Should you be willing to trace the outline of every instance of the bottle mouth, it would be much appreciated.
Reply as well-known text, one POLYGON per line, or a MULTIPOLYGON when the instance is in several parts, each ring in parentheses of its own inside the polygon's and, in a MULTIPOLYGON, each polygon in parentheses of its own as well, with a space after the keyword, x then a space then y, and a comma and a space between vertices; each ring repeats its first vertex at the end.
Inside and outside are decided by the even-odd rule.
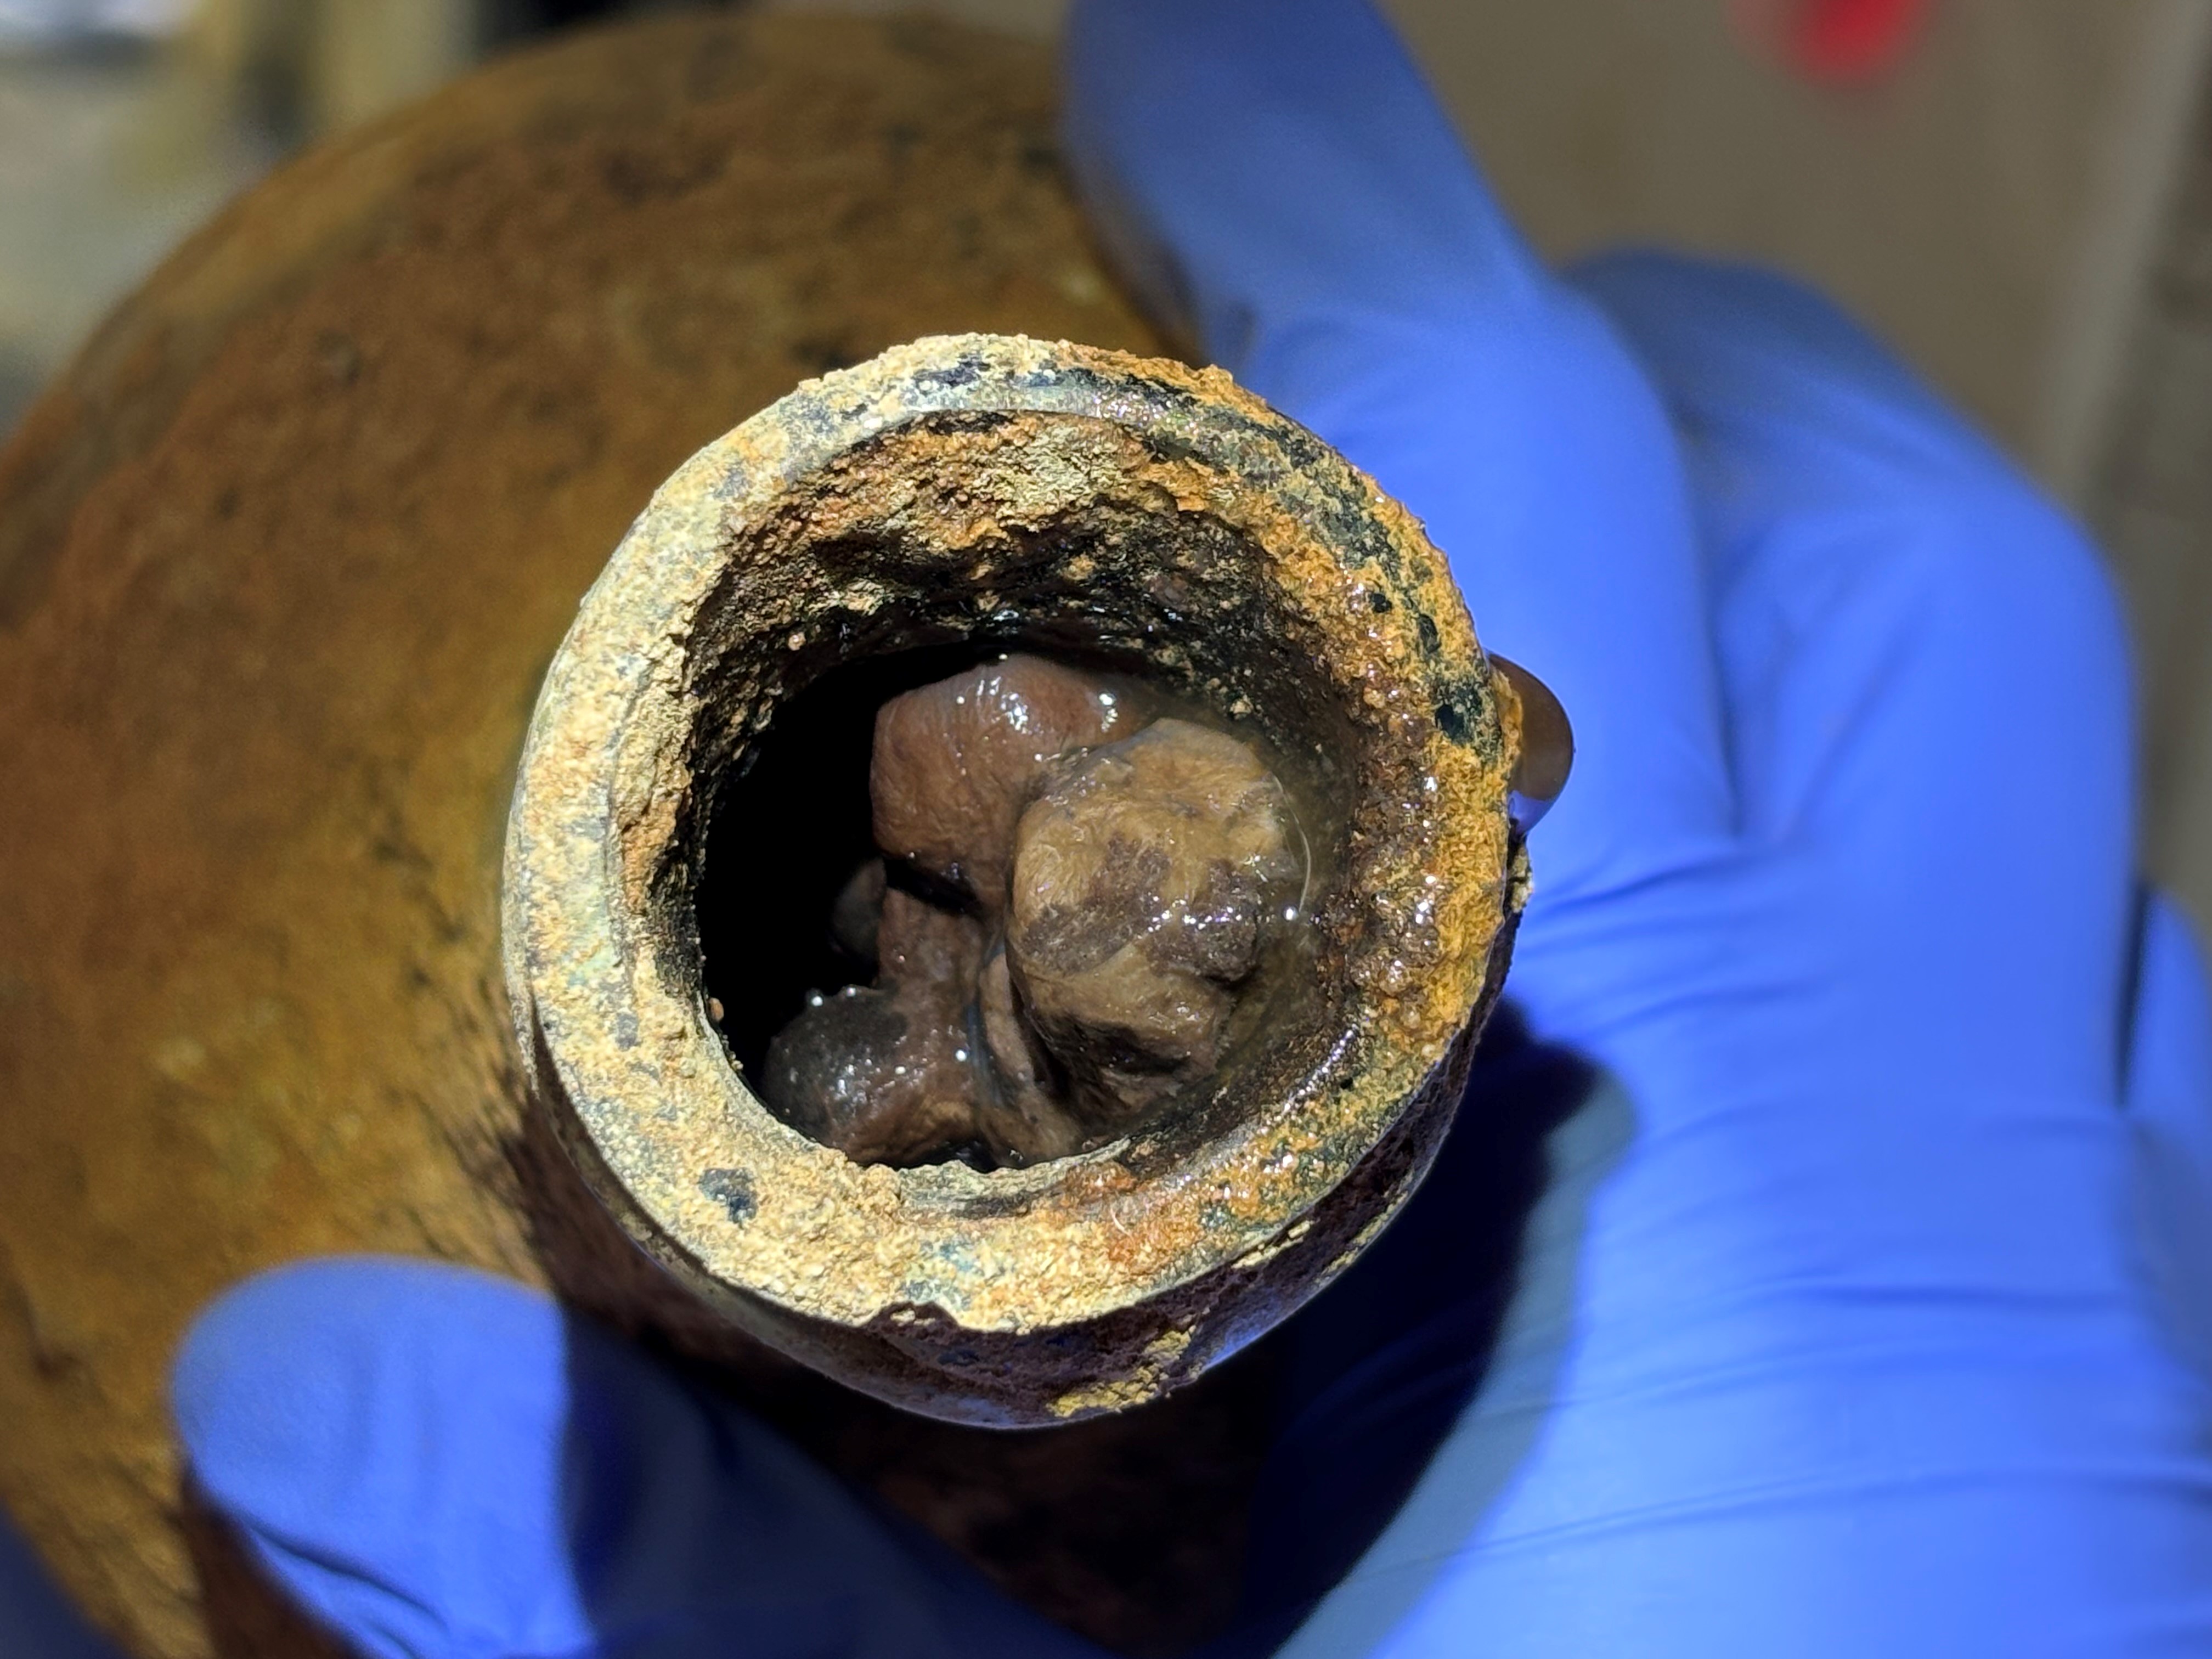
POLYGON ((1472 1032, 1497 987, 1524 881, 1512 794, 1532 698, 1485 659, 1443 561, 1411 520, 1321 442, 1212 372, 1011 337, 928 339, 805 386, 690 461, 653 498, 586 600, 540 693, 510 817, 504 902, 508 989, 536 1095, 596 1194, 637 1243, 726 1317, 858 1388, 934 1414, 995 1423, 1048 1422, 1135 1402, 1182 1382, 1278 1321, 1354 1255, 1412 1188, 1450 1115, 1472 1032), (808 715, 851 685, 890 686, 947 659, 1030 650, 1143 682, 1279 757, 1309 848, 1303 957, 1206 1085, 1133 1134, 1026 1167, 860 1164, 778 1120, 747 1079, 765 987, 804 949, 781 869, 830 834, 838 757, 807 738, 808 715))

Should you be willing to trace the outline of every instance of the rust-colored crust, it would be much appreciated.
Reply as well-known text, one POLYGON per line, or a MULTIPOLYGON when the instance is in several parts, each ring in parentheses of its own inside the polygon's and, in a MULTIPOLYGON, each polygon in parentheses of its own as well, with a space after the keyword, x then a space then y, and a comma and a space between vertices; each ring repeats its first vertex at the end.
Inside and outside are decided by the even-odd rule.
POLYGON ((933 1415, 1001 1425, 1047 1422, 1135 1404, 1189 1378, 1279 1321, 1348 1262, 1408 1194, 1456 1104, 1471 1025, 1520 890, 1505 799, 1516 753, 1463 603, 1419 525, 1336 454, 1214 371, 1024 337, 929 338, 802 386, 693 459, 658 492, 594 587, 546 679, 518 783, 507 857, 507 976, 535 1078, 591 1181, 643 1246, 732 1320, 858 1388, 933 1415), (860 1166, 777 1122, 744 1088, 705 1017, 689 899, 710 790, 787 698, 836 662, 921 641, 1065 639, 1156 674, 1323 769, 1338 805, 1310 916, 1317 950, 1307 995, 1270 1008, 1266 1039, 1188 1119, 1092 1153, 1016 1170, 860 1166))
POLYGON ((717 16, 659 18, 500 64, 410 112, 305 156, 226 211, 121 308, 0 453, 0 1497, 79 1601, 143 1659, 198 1659, 210 1650, 185 1543, 163 1382, 179 1332, 208 1297, 254 1270, 319 1250, 397 1250, 486 1266, 632 1318, 644 1297, 623 1254, 567 1249, 563 1220, 515 1185, 525 1117, 497 958, 498 858, 514 761, 537 684, 583 592, 642 501, 699 444, 823 369, 926 333, 981 327, 1158 349, 1091 258, 1058 169, 1048 61, 1038 50, 943 27, 717 16))

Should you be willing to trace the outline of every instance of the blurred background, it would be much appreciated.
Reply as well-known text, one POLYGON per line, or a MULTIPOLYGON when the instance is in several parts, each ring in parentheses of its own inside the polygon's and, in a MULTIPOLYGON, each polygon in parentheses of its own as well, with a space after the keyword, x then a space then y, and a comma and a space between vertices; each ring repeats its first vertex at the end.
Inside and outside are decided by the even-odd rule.
MULTIPOLYGON (((2212 926, 2212 0, 1383 0, 1499 186, 1541 246, 1561 257, 1627 238, 1765 258, 1830 288, 1975 415, 2100 533, 2130 599, 2139 645, 2148 865, 2212 926)), ((653 0, 0 0, 0 434, 112 304, 222 203, 303 143, 404 104, 489 53, 653 0)), ((1034 37, 1051 34, 1064 8, 1057 0, 921 0, 915 8, 1034 37)), ((787 9, 892 11, 902 0, 775 0, 787 9)))

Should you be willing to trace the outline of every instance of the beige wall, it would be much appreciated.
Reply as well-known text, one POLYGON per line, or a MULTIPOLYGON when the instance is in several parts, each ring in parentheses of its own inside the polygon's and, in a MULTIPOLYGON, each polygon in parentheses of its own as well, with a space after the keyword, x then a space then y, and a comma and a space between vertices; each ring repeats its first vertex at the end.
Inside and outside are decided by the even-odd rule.
POLYGON ((1542 246, 1561 254, 1633 237, 1761 258, 1814 277, 1868 319, 2063 490, 2078 494, 2092 471, 2140 282, 2212 29, 2208 0, 1939 0, 1922 45, 1892 78, 1870 88, 1814 89, 1744 45, 1724 0, 1555 0, 1540 5, 1390 0, 1393 10, 1505 196, 1542 246))

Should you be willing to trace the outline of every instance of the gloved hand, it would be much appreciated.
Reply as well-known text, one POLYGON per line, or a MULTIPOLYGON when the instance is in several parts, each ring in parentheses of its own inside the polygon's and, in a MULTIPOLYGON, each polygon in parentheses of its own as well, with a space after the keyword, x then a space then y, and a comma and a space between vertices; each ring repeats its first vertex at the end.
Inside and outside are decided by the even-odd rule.
MULTIPOLYGON (((2182 924, 2132 883, 2128 670, 2111 594, 2083 538, 1986 444, 1830 307, 1771 276, 1643 255, 1551 276, 1513 234, 1383 25, 1357 0, 1088 0, 1070 36, 1070 150, 1109 240, 1152 297, 1245 384, 1321 432, 1427 520, 1493 646, 1547 679, 1576 722, 1577 775, 1531 842, 1537 874, 1501 1026, 1438 1170, 1378 1249, 1284 1331, 1295 1393, 1257 1514, 1249 1614, 1224 1651, 1310 1654, 2131 1656, 2212 1651, 2212 1479, 2204 1357, 2212 1350, 2212 1061, 2203 978, 2182 924), (1563 1116, 1503 1324, 1483 1222, 1502 1197, 1498 1131, 1553 1106, 1563 1116)), ((1079 1653, 847 1497, 769 1435, 520 1291, 444 1269, 354 1262, 301 1267, 242 1286, 202 1320, 178 1365, 176 1408, 198 1479, 280 1579, 376 1656, 1079 1653)))

